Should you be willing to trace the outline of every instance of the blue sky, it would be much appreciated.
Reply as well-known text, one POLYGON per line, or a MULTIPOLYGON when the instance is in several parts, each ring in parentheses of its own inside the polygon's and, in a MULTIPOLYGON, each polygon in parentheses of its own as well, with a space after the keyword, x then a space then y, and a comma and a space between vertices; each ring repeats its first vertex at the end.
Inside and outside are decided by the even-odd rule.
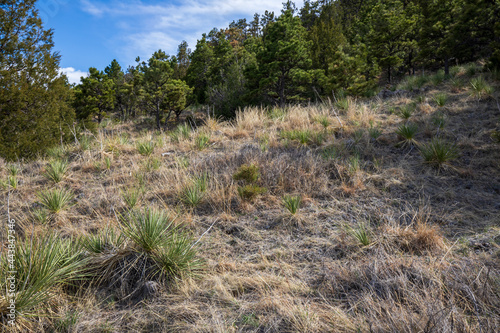
MULTIPOLYGON (((78 82, 80 77, 86 73, 89 67, 95 67, 102 70, 116 58, 123 68, 135 64, 135 58, 140 55, 141 59, 148 59, 153 52, 161 48, 171 55, 176 54, 178 45, 185 39, 193 50, 202 33, 208 33, 213 27, 222 28, 234 20, 245 18, 250 22, 255 12, 262 14, 265 10, 274 11, 279 14, 284 0, 254 0, 250 1, 236 0, 223 1, 209 0, 198 1, 190 0, 181 1, 135 0, 38 0, 37 7, 45 27, 54 29, 55 50, 61 54, 61 68, 68 76, 71 82, 78 82)), ((303 1, 295 1, 298 8, 302 7, 303 1)))

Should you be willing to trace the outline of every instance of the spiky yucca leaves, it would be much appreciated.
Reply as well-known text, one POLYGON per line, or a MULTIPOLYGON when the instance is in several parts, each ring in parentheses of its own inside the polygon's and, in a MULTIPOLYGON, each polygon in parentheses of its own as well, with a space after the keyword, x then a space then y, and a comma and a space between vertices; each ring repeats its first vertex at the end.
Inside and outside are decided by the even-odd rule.
POLYGON ((182 188, 180 195, 180 198, 183 203, 191 207, 195 207, 199 205, 202 201, 204 197, 204 191, 202 191, 199 185, 195 183, 191 183, 186 185, 182 188))
POLYGON ((206 148, 208 145, 210 140, 210 136, 207 134, 199 134, 195 139, 195 148, 199 149, 197 150, 202 150, 206 148))
POLYGON ((111 250, 119 248, 123 245, 125 241, 125 236, 121 233, 117 233, 114 229, 108 228, 108 229, 101 231, 98 233, 85 236, 80 239, 80 244, 88 251, 94 254, 99 254, 103 253, 107 250, 111 250))
POLYGON ((144 156, 150 156, 153 152, 156 145, 154 142, 150 141, 148 142, 138 142, 136 146, 139 153, 144 156))
POLYGON ((17 176, 21 170, 19 166, 15 164, 10 164, 6 166, 7 171, 8 171, 10 176, 14 177, 18 177, 17 176))
POLYGON ((168 240, 168 246, 161 247, 159 250, 154 252, 152 256, 153 260, 155 261, 160 273, 164 275, 168 278, 181 278, 187 275, 194 275, 202 269, 204 265, 204 261, 197 256, 197 252, 196 243, 194 243, 192 238, 187 233, 177 230, 171 234, 168 240))
POLYGON ((401 124, 396 131, 396 133, 401 141, 397 144, 405 147, 410 147, 417 144, 415 137, 418 131, 418 127, 416 124, 410 123, 406 123, 408 124, 401 124))
POLYGON ((46 190, 39 192, 36 195, 39 200, 39 203, 45 208, 52 213, 56 214, 66 209, 74 198, 73 191, 62 188, 63 189, 58 189, 46 190))
POLYGON ((446 104, 448 97, 445 93, 437 93, 433 98, 436 103, 439 107, 443 107, 446 104))
POLYGON ((425 163, 432 165, 432 166, 440 168, 444 166, 450 164, 448 163, 457 158, 458 158, 459 154, 458 148, 454 145, 441 139, 435 138, 430 142, 419 147, 421 155, 424 159, 425 163))
POLYGON ((472 96, 478 98, 476 99, 485 98, 491 96, 493 93, 493 87, 482 77, 479 77, 471 79, 470 84, 470 85, 472 89, 471 94, 472 96))
POLYGON ((350 235, 361 243, 361 245, 366 246, 370 245, 371 242, 370 237, 370 233, 365 224, 361 223, 355 228, 348 226, 346 228, 347 231, 350 235))
POLYGON ((415 110, 415 106, 412 104, 408 105, 406 105, 401 107, 399 113, 399 115, 402 119, 407 120, 412 116, 415 110))
POLYGON ((123 228, 123 233, 135 243, 139 247, 141 251, 148 253, 159 249, 172 234, 175 233, 177 228, 174 223, 175 219, 171 214, 151 209, 147 209, 144 211, 131 211, 130 213, 120 217, 120 221, 123 228))
POLYGON ((129 189, 122 190, 121 194, 122 198, 128 209, 133 209, 137 204, 140 200, 140 199, 142 192, 141 188, 127 188, 129 189))
POLYGON ((54 183, 58 183, 63 180, 64 177, 68 170, 69 166, 67 161, 61 160, 53 160, 45 167, 45 171, 43 174, 44 177, 48 179, 53 181, 54 183))
MULTIPOLYGON (((86 277, 85 268, 87 261, 81 257, 81 249, 70 240, 63 240, 56 234, 47 234, 41 237, 35 237, 16 243, 15 258, 11 263, 4 257, 7 253, 3 251, 2 256, 0 274, 0 288, 5 291, 7 287, 6 283, 11 271, 17 272, 15 281, 16 295, 15 301, 17 316, 16 322, 22 325, 19 319, 35 316, 47 315, 47 310, 51 307, 47 304, 54 300, 58 293, 57 291, 60 286, 68 284, 76 280, 80 280, 86 277)), ((6 309, 0 307, 0 317, 4 317, 6 309)))
POLYGON ((301 204, 301 197, 299 196, 293 196, 285 195, 283 198, 283 203, 285 207, 292 215, 296 215, 301 204))

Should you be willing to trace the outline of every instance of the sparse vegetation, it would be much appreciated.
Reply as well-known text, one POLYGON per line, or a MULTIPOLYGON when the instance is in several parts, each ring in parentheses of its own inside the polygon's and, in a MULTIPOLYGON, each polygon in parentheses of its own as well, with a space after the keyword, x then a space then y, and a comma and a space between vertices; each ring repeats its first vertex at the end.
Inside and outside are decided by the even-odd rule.
POLYGON ((150 156, 154 151, 156 145, 154 142, 150 141, 146 142, 138 142, 137 145, 137 149, 140 154, 144 156, 150 156))
POLYGON ((419 147, 421 154, 424 159, 425 163, 435 166, 440 168, 447 165, 452 161, 459 157, 459 153, 458 148, 454 145, 442 139, 436 138, 430 142, 419 147))
POLYGON ((48 179, 53 181, 54 183, 58 183, 62 181, 68 170, 69 166, 67 161, 61 160, 52 160, 45 168, 44 176, 48 179))
POLYGON ((472 87, 471 95, 476 98, 485 98, 491 96, 492 96, 493 91, 493 87, 489 84, 487 82, 482 76, 475 78, 471 79, 470 83, 471 89, 472 87))
POLYGON ((72 191, 64 188, 59 189, 45 190, 37 193, 37 198, 39 199, 39 203, 46 209, 52 213, 56 214, 64 210, 69 207, 70 203, 74 200, 74 195, 72 191))

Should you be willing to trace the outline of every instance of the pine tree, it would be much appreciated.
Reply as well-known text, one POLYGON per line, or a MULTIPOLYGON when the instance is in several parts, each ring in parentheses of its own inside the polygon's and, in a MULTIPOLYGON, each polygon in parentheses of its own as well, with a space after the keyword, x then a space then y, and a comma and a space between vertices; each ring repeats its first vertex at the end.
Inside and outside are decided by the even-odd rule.
POLYGON ((303 27, 299 17, 294 17, 291 10, 287 10, 274 22, 272 22, 265 28, 263 36, 263 47, 261 52, 257 56, 260 76, 261 78, 259 84, 261 92, 280 105, 284 105, 290 100, 300 100, 300 95, 304 92, 305 84, 311 81, 313 75, 309 70, 312 63, 310 55, 311 42, 307 40, 307 30, 303 27))
POLYGON ((92 128, 92 122, 95 116, 99 124, 108 114, 108 112, 113 111, 115 104, 115 85, 112 79, 102 71, 100 71, 92 67, 89 70, 89 77, 81 77, 81 82, 75 89, 75 105, 77 117, 86 122, 86 126, 92 128))
POLYGON ((73 127, 74 113, 67 103, 71 97, 70 88, 66 78, 58 73, 60 57, 57 53, 52 52, 53 44, 53 31, 43 29, 42 22, 35 7, 35 0, 2 0, 0 4, 0 155, 5 158, 11 160, 19 158, 32 158, 45 149, 61 142, 70 137, 71 132, 68 127, 73 127))

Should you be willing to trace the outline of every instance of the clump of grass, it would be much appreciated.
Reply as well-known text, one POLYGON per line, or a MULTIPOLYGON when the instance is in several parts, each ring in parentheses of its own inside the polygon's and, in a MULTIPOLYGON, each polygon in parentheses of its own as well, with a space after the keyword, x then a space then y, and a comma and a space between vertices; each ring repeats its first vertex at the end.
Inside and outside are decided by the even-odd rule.
POLYGON ((129 188, 127 189, 122 191, 121 193, 122 199, 126 205, 128 209, 132 209, 139 203, 142 193, 142 189, 140 188, 129 188))
POLYGON ((372 125, 371 125, 368 131, 369 135, 371 139, 376 140, 382 135, 382 132, 379 127, 375 127, 372 125))
POLYGON ((436 167, 440 168, 459 157, 459 153, 458 148, 453 144, 451 144, 439 138, 435 138, 430 142, 419 147, 421 155, 424 159, 425 163, 429 164, 436 167))
POLYGON ((171 138, 174 142, 179 142, 180 139, 189 139, 191 134, 191 128, 189 124, 185 123, 177 126, 175 130, 171 131, 169 134, 171 138))
POLYGON ((58 183, 62 181, 68 170, 69 166, 67 161, 61 160, 53 160, 53 161, 49 163, 49 165, 45 167, 44 177, 48 179, 53 181, 54 183, 58 183))
POLYGON ((175 233, 176 227, 174 223, 175 219, 171 214, 151 209, 147 209, 144 211, 132 211, 128 214, 119 218, 123 228, 123 233, 129 238, 143 251, 147 253, 158 250, 164 243, 165 238, 169 238, 170 234, 175 233))
POLYGON ((412 116, 415 110, 415 105, 411 104, 410 104, 400 107, 399 114, 399 115, 402 119, 407 120, 412 116))
POLYGON ((397 144, 405 147, 410 147, 418 143, 415 139, 415 137, 418 131, 418 127, 416 124, 410 123, 406 123, 408 124, 404 124, 400 125, 396 131, 396 133, 401 141, 397 144))
POLYGON ((240 187, 237 188, 238 193, 241 199, 245 200, 250 201, 254 200, 257 196, 263 194, 267 192, 267 189, 263 187, 258 186, 254 184, 247 184, 247 185, 240 187))
POLYGON ((154 276, 159 274, 154 272, 159 270, 161 274, 169 278, 182 277, 201 269, 203 265, 203 261, 198 258, 196 244, 180 224, 175 223, 176 218, 169 213, 150 209, 143 211, 134 211, 127 215, 120 218, 124 235, 134 242, 137 251, 145 253, 147 257, 153 260, 155 264, 151 273, 154 276))
POLYGON ((284 108, 273 108, 267 112, 267 116, 272 120, 283 120, 285 117, 287 113, 287 110, 284 108))
POLYGON ((431 80, 432 84, 436 86, 440 84, 444 81, 446 77, 444 71, 440 70, 435 74, 430 77, 430 82, 431 80))
POLYGON ((290 214, 295 215, 300 207, 301 203, 301 197, 299 196, 293 196, 285 195, 283 198, 283 202, 284 206, 289 212, 290 214))
POLYGON ((150 141, 146 142, 138 142, 136 147, 139 153, 144 156, 150 156, 153 152, 156 145, 154 142, 150 141))
POLYGON ((85 151, 89 150, 91 146, 91 142, 92 142, 90 137, 86 135, 85 135, 81 137, 78 142, 80 147, 81 151, 85 151))
POLYGON ((144 167, 146 171, 146 172, 150 172, 154 170, 158 170, 161 166, 161 159, 156 157, 153 158, 151 157, 144 162, 144 167))
POLYGON ((202 150, 206 148, 207 147, 210 140, 210 136, 207 134, 200 133, 195 139, 195 148, 199 149, 197 150, 202 150))
POLYGON ((47 211, 48 210, 41 208, 43 209, 34 209, 31 213, 32 217, 41 224, 45 224, 48 221, 49 217, 47 211))
POLYGON ((19 166, 15 164, 10 164, 6 166, 6 168, 10 176, 15 177, 17 177, 21 170, 19 166))
POLYGON ((431 118, 432 123, 439 129, 443 129, 446 123, 446 119, 444 114, 440 112, 435 112, 431 118))
MULTIPOLYGON (((15 299, 16 321, 20 325, 35 316, 43 316, 48 314, 46 310, 57 302, 55 295, 61 286, 68 285, 73 281, 83 279, 85 275, 85 267, 88 261, 82 258, 80 248, 74 245, 70 239, 62 239, 58 234, 46 234, 40 237, 34 237, 29 240, 16 242, 15 259, 11 264, 2 257, 0 268, 0 279, 4 283, 8 280, 11 271, 16 271, 16 295, 15 299)), ((0 300, 0 316, 4 317, 9 310, 3 307, 0 300)))
POLYGON ((72 191, 63 188, 59 189, 46 190, 39 192, 36 195, 39 200, 39 203, 45 208, 52 213, 56 214, 64 210, 69 206, 71 201, 74 199, 74 195, 72 191))
POLYGON ((282 138, 288 139, 293 141, 297 141, 302 145, 306 145, 310 142, 312 141, 312 132, 308 129, 304 129, 306 130, 298 130, 282 131, 281 134, 282 138))
POLYGON ((190 162, 189 158, 184 156, 180 156, 175 158, 176 164, 179 168, 185 168, 189 167, 190 163, 190 162))
POLYGON ((337 108, 344 111, 348 110, 351 103, 351 101, 346 97, 341 97, 336 101, 335 106, 337 108))
POLYGON ((340 157, 340 154, 338 150, 335 146, 329 146, 322 149, 320 153, 322 158, 325 160, 330 160, 335 159, 340 157))
POLYGON ((56 146, 48 149, 47 148, 46 155, 48 156, 55 159, 63 159, 67 152, 67 149, 63 146, 56 146))
POLYGON ((348 165, 349 173, 352 175, 356 174, 360 169, 361 165, 360 160, 360 158, 358 154, 354 154, 356 155, 351 156, 348 161, 348 165))
POLYGON ((474 76, 477 73, 478 69, 478 65, 477 67, 476 63, 470 63, 465 66, 464 67, 466 75, 470 77, 474 76))
POLYGON ((331 122, 328 116, 326 115, 320 115, 322 116, 318 116, 316 120, 323 128, 325 131, 331 124, 331 122))
POLYGON ((445 93, 437 93, 433 98, 436 103, 439 107, 444 107, 447 101, 448 97, 445 93))
POLYGON ((96 234, 92 234, 82 237, 79 242, 86 250, 94 254, 99 254, 103 253, 107 250, 112 250, 112 249, 121 247, 125 241, 125 236, 121 233, 117 233, 113 228, 108 228, 101 231, 96 234))
POLYGON ((106 156, 107 157, 104 157, 105 166, 107 170, 110 170, 111 168, 112 161, 110 157, 106 156))
POLYGON ((244 181, 248 183, 254 183, 258 181, 260 177, 260 173, 259 168, 257 165, 253 164, 242 164, 238 169, 233 175, 233 179, 236 180, 240 180, 244 181))
POLYGON ((366 246, 370 245, 371 242, 370 237, 370 233, 366 226, 362 223, 361 223, 355 228, 348 226, 347 225, 346 229, 349 235, 350 235, 360 243, 361 245, 366 246))
POLYGON ((191 207, 195 207, 199 205, 202 201, 204 197, 204 191, 201 191, 200 187, 198 184, 194 183, 193 184, 189 184, 184 186, 181 191, 180 198, 183 203, 191 207))
POLYGON ((476 99, 485 98, 491 96, 493 93, 493 87, 490 85, 488 83, 483 77, 479 77, 471 79, 470 83, 472 90, 471 89, 471 94, 472 96, 478 98, 476 99))

